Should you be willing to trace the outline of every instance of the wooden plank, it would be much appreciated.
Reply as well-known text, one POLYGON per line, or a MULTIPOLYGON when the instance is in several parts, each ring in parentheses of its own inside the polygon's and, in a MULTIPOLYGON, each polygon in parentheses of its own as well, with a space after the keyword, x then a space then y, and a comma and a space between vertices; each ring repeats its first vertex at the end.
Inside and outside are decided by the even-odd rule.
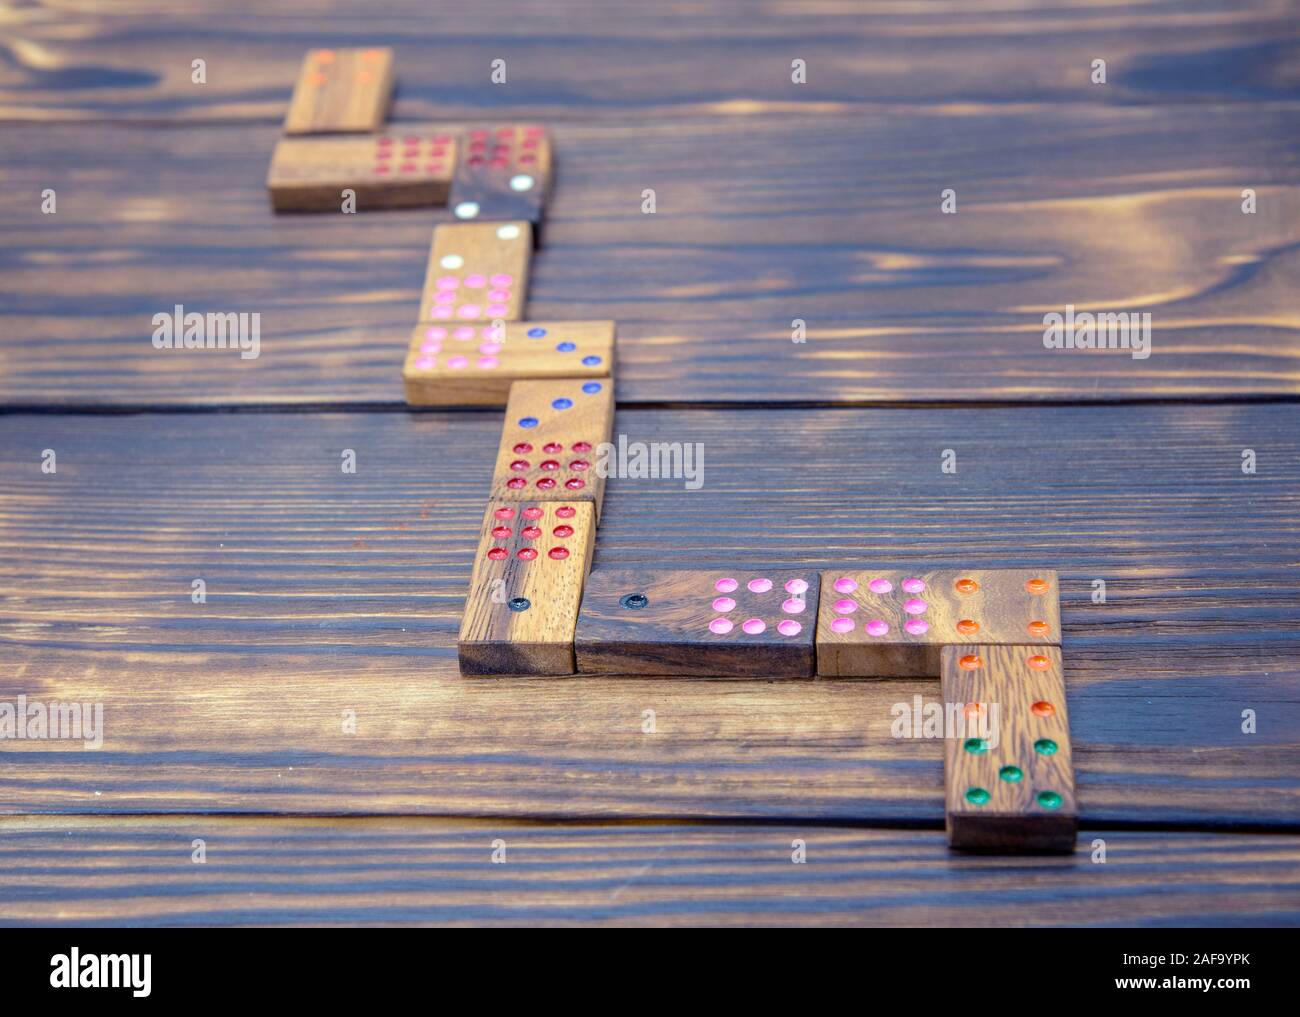
POLYGON ((345 203, 344 190, 352 190, 355 211, 445 205, 456 157, 456 138, 449 132, 426 132, 407 129, 398 134, 391 132, 365 137, 297 137, 281 139, 275 146, 267 181, 273 208, 277 211, 341 211, 345 203))
MULTIPOLYGON (((942 747, 931 739, 894 736, 895 710, 939 695, 934 680, 775 682, 615 678, 462 680, 454 645, 501 421, 493 411, 473 414, 0 415, 0 700, 103 703, 106 732, 101 750, 31 740, 0 745, 0 810, 383 812, 527 816, 686 816, 942 822, 942 747), (58 473, 40 472, 45 448, 57 450, 58 473), (344 449, 356 452, 357 473, 340 472, 344 449), (205 580, 205 601, 194 603, 194 579, 205 580)), ((614 479, 608 492, 594 565, 619 568, 830 568, 849 560, 912 568, 1058 566, 1079 805, 1084 823, 1298 824, 1300 594, 1293 551, 1300 529, 1300 407, 1276 405, 904 410, 619 411, 616 429, 634 440, 699 441, 708 449, 703 487, 684 497, 682 481, 614 479), (1025 456, 1026 435, 1053 435, 1053 454, 1025 456), (1240 449, 1258 450, 1258 473, 1242 475, 1240 449), (940 472, 942 449, 957 450, 958 473, 940 472)))
POLYGON ((389 49, 320 48, 309 51, 304 57, 284 121, 283 130, 286 135, 299 135, 376 132, 382 127, 387 117, 393 89, 393 52, 389 49))
POLYGON ((814 675, 814 639, 820 577, 815 573, 787 571, 752 574, 722 566, 714 570, 598 569, 588 578, 575 635, 575 650, 579 672, 594 674, 698 675, 743 676, 761 678, 805 678, 814 675))
POLYGON ((526 222, 443 223, 435 227, 422 295, 417 313, 421 320, 437 323, 517 320, 522 317, 528 285, 532 241, 530 224, 526 222))
POLYGON ((940 650, 948 644, 1015 644, 1060 645, 1059 580, 1054 570, 1041 568, 1007 570, 949 569, 926 571, 911 569, 883 569, 860 562, 821 576, 825 594, 817 618, 817 673, 824 676, 907 677, 940 677, 940 650))
POLYGON ((594 507, 588 502, 518 502, 514 504, 493 500, 486 509, 457 643, 459 665, 462 675, 568 675, 574 673, 574 629, 596 536, 594 507))
POLYGON ((962 856, 947 850, 940 831, 825 828, 803 825, 545 825, 435 818, 131 817, 33 817, 0 818, 0 924, 168 925, 431 923, 457 925, 903 925, 907 926, 1170 925, 1207 927, 1300 924, 1300 836, 1161 833, 1100 829, 1087 831, 1074 856, 1007 859, 962 856), (1105 864, 1093 863, 1099 841, 1105 843, 1105 864), (196 840, 202 840, 205 862, 195 864, 196 840), (801 843, 806 861, 792 863, 801 843))
POLYGON ((336 0, 301 0, 270 11, 231 3, 123 9, 27 6, 13 16, 22 41, 0 86, 0 116, 13 120, 121 120, 196 123, 235 120, 279 125, 304 47, 381 43, 392 47, 401 85, 395 112, 400 116, 483 119, 486 106, 500 121, 573 119, 734 111, 755 123, 775 113, 794 110, 891 111, 895 116, 924 115, 943 105, 955 108, 1110 106, 1183 103, 1204 107, 1294 99, 1289 53, 1298 31, 1286 5, 1264 0, 1189 6, 1147 2, 1061 7, 1046 0, 1013 6, 981 0, 941 11, 872 0, 758 9, 742 0, 688 0, 651 6, 522 4, 499 0, 436 9, 418 0, 398 0, 379 9, 336 0), (200 38, 208 69, 204 85, 195 85, 190 60, 168 59, 164 54, 189 52, 200 38), (1106 86, 1091 84, 1091 62, 1101 53, 1109 63, 1106 86), (488 76, 493 58, 505 58, 509 80, 496 86, 488 76), (806 62, 806 82, 793 83, 795 57, 806 62))
POLYGON ((1067 703, 1059 646, 949 645, 942 652, 942 700, 960 726, 945 737, 945 780, 946 826, 950 846, 964 850, 1000 852, 1046 851, 1074 853, 1078 823, 1067 703))
POLYGON ((614 364, 615 322, 609 321, 530 322, 495 323, 487 326, 420 324, 413 329, 403 372, 406 400, 413 405, 467 406, 474 405, 506 407, 512 385, 518 380, 571 378, 608 379, 614 364))
MULTIPOLYGON (((548 210, 548 247, 533 260, 528 316, 536 320, 617 320, 621 331, 620 398, 627 402, 1030 401, 1300 394, 1292 295, 1300 278, 1300 169, 1286 145, 1300 130, 1300 108, 1281 103, 1242 116, 1233 108, 1124 109, 931 113, 922 118, 813 116, 555 125, 555 147, 565 165, 548 210), (1153 312, 1151 358, 1044 349, 1043 315, 1066 305, 1153 312), (658 191, 658 213, 645 216, 636 199, 651 180, 658 191), (939 213, 939 193, 959 181, 958 214, 939 213), (1259 214, 1240 213, 1243 180, 1258 188, 1259 214), (807 324, 806 342, 791 342, 795 319, 807 324)), ((273 128, 157 130, 73 126, 10 128, 0 156, 0 217, 10 252, 0 284, 0 401, 11 406, 402 402, 401 369, 429 248, 430 211, 393 211, 380 216, 275 217, 260 186, 279 132, 273 128), (157 351, 149 343, 151 317, 179 301, 197 310, 261 312, 264 355, 258 359, 157 351), (58 193, 58 214, 41 216, 37 197, 47 187, 58 193)))

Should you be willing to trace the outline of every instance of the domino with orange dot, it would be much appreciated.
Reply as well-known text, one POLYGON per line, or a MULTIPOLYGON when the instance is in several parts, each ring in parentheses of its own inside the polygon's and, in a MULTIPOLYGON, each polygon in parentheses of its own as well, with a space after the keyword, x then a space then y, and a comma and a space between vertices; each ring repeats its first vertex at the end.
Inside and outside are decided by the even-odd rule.
POLYGON ((611 321, 584 321, 580 322, 421 323, 413 330, 403 371, 406 399, 410 405, 465 405, 506 406, 512 384, 520 380, 569 378, 606 381, 611 375, 614 361, 615 323, 611 321))
POLYGON ((458 220, 522 220, 532 223, 536 242, 550 188, 552 159, 549 133, 538 124, 471 128, 465 136, 451 191, 450 208, 458 220))
POLYGON ((1069 852, 1075 848, 1078 818, 1060 647, 974 644, 943 647, 941 659, 943 700, 950 715, 961 718, 959 730, 950 731, 945 741, 945 809, 949 846, 961 850, 1007 852, 1069 852))
POLYGON ((344 190, 354 191, 356 210, 445 205, 455 162, 456 140, 451 133, 437 130, 381 134, 376 136, 296 137, 280 139, 275 148, 267 182, 275 211, 339 211, 344 207, 344 190))
POLYGON ((444 223, 435 227, 418 320, 432 324, 519 320, 523 315, 532 249, 532 231, 529 222, 444 223))
POLYGON ((575 673, 574 634, 584 583, 590 566, 595 530, 594 506, 589 502, 493 502, 487 507, 458 640, 458 657, 462 675, 564 675, 575 673))
POLYGON ((289 135, 375 132, 386 120, 393 89, 393 53, 385 48, 362 49, 320 49, 309 51, 305 56, 284 123, 284 133, 289 135))
POLYGON ((591 502, 599 520, 605 481, 597 464, 601 445, 610 442, 614 413, 613 382, 609 379, 564 378, 516 381, 511 387, 492 483, 492 497, 501 500, 578 500, 591 502))
POLYGON ((823 572, 817 631, 817 663, 819 676, 936 677, 940 674, 940 648, 949 645, 1008 645, 1053 646, 1061 643, 1058 577, 1054 570, 999 569, 906 571, 889 569, 823 572))

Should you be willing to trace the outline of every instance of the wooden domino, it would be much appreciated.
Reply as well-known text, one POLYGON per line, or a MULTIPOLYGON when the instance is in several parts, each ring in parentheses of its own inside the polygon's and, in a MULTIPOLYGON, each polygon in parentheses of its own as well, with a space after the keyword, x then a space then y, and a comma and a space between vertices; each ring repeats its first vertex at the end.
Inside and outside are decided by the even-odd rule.
POLYGON ((605 479, 597 468, 599 446, 610 441, 614 413, 613 382, 609 380, 564 379, 522 380, 512 384, 492 484, 492 497, 503 501, 576 499, 593 502, 599 520, 605 479))
POLYGON ((514 125, 489 128, 472 128, 466 135, 452 186, 450 205, 454 216, 461 220, 524 220, 534 225, 534 240, 542 220, 551 180, 551 148, 548 132, 539 125, 514 125))
POLYGON ((594 507, 588 502, 492 502, 486 511, 458 641, 458 654, 461 672, 468 675, 554 675, 574 673, 574 630, 594 542, 594 507))
POLYGON ((526 222, 484 222, 480 223, 444 223, 435 228, 419 315, 419 320, 431 322, 508 321, 521 319, 526 293, 531 252, 531 225, 526 222))
POLYGON ((614 357, 615 326, 613 321, 587 321, 579 322, 523 322, 459 324, 421 323, 413 331, 403 372, 407 402, 413 405, 469 405, 506 406, 511 385, 518 380, 556 378, 606 379, 611 375, 614 357))
POLYGON ((386 119, 393 89, 392 50, 380 48, 363 49, 320 49, 309 51, 304 59, 284 124, 284 133, 290 135, 336 133, 360 133, 377 131, 386 119))
POLYGON ((945 785, 946 823, 950 846, 961 849, 996 851, 1073 851, 1078 821, 1060 648, 1056 647, 976 644, 944 646, 941 659, 943 699, 951 715, 961 718, 961 728, 945 740, 945 785))
POLYGON ((450 132, 408 132, 371 136, 301 137, 280 139, 275 149, 267 182, 275 211, 338 211, 342 208, 344 188, 354 190, 357 210, 445 205, 455 160, 456 140, 450 132))
POLYGON ((941 648, 947 644, 1026 645, 1045 646, 1060 645, 1058 579, 1054 570, 950 570, 911 571, 881 570, 824 572, 816 638, 819 676, 938 677, 941 648))
POLYGON ((813 640, 820 582, 816 572, 734 570, 597 570, 588 577, 574 639, 578 672, 606 674, 697 675, 726 677, 785 678, 810 677, 814 672, 813 640))

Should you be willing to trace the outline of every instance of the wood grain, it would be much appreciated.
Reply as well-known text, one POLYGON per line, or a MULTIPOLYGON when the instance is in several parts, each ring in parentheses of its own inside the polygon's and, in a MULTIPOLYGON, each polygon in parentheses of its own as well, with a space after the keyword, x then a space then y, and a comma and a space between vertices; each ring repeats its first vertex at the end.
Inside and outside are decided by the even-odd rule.
POLYGON ((276 144, 266 182, 275 211, 343 211, 345 188, 354 191, 354 211, 445 205, 456 158, 457 142, 452 133, 406 131, 398 135, 391 133, 362 137, 341 137, 283 138, 276 144))
POLYGON ((962 727, 945 730, 945 776, 946 827, 950 846, 963 850, 1009 853, 1029 851, 1074 852, 1078 821, 1067 703, 1059 646, 949 645, 942 649, 942 702, 962 727))
POLYGON ((381 128, 387 116, 393 89, 393 54, 391 50, 375 48, 350 49, 314 49, 305 54, 283 125, 284 134, 291 135, 376 132, 381 128))
MULTIPOLYGON (((502 415, 500 413, 0 415, 0 698, 105 704, 106 740, 98 753, 52 743, 4 743, 0 811, 372 812, 539 817, 676 816, 942 823, 941 745, 891 736, 892 706, 939 695, 934 680, 778 682, 612 678, 463 680, 454 648, 502 415), (40 473, 44 448, 57 449, 59 473, 40 473), (357 452, 357 474, 340 473, 340 450, 357 452), (192 602, 192 581, 206 580, 206 602, 192 602)), ((1300 756, 1300 597, 1293 552, 1300 529, 1300 409, 1287 405, 895 410, 618 411, 617 430, 639 440, 701 441, 707 450, 704 488, 622 477, 610 485, 596 551, 596 568, 828 568, 857 559, 892 567, 1024 567, 1050 560, 1060 570, 1066 670, 1081 814, 1085 823, 1300 825, 1296 761, 1300 756), (1053 435, 1051 454, 1025 456, 1026 435, 1053 435), (1258 450, 1258 474, 1241 474, 1241 448, 1258 450), (960 472, 941 474, 940 451, 956 448, 960 472), (1105 580, 1107 603, 1093 603, 1094 579, 1105 580), (1244 710, 1257 716, 1256 734, 1242 733, 1244 710)))
POLYGON ((512 385, 518 380, 574 378, 607 379, 614 366, 615 323, 611 321, 576 321, 546 322, 507 322, 480 327, 421 324, 412 330, 403 376, 407 403, 426 406, 506 406, 512 385))
POLYGON ((528 286, 532 242, 530 224, 526 222, 443 223, 435 227, 422 296, 417 313, 419 320, 437 324, 517 320, 522 317, 528 286))
POLYGON ((826 591, 817 618, 817 673, 824 676, 907 677, 940 677, 940 650, 948 644, 1060 644, 1059 581, 1055 570, 1038 567, 1011 570, 947 569, 930 571, 881 569, 867 562, 853 562, 850 568, 822 574, 822 588, 826 591))
POLYGON ((593 505, 582 502, 505 502, 493 500, 485 512, 457 644, 459 667, 463 675, 569 675, 574 673, 574 630, 595 540, 596 525, 593 505))
POLYGON ((952 925, 985 927, 1067 925, 1295 926, 1300 905, 1300 837, 1089 829, 1074 856, 1006 859, 954 855, 938 831, 830 829, 801 825, 576 824, 559 826, 434 818, 130 817, 30 817, 0 818, 0 924, 155 925, 347 924, 544 925, 952 925), (1094 841, 1106 842, 1106 864, 1093 864, 1094 841), (504 842, 505 863, 492 864, 493 841, 504 842), (204 841, 206 863, 194 864, 195 839, 204 841), (803 842, 807 862, 792 864, 796 841, 803 842))
POLYGON ((752 573, 720 565, 713 570, 599 569, 589 575, 574 637, 578 671, 591 674, 692 675, 763 678, 808 678, 815 672, 814 639, 819 585, 817 573, 792 571, 752 573))

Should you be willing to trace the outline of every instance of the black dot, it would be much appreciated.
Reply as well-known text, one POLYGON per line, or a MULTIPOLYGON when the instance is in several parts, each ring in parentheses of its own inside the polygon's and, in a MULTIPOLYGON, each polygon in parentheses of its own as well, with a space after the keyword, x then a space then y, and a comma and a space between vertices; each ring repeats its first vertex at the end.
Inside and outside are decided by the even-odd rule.
POLYGON ((522 612, 527 610, 531 607, 531 603, 529 599, 524 597, 516 597, 509 600, 507 605, 510 610, 516 612, 522 612))
POLYGON ((626 594, 620 598, 620 602, 621 606, 627 609, 637 609, 644 608, 648 603, 648 598, 642 593, 626 594))

